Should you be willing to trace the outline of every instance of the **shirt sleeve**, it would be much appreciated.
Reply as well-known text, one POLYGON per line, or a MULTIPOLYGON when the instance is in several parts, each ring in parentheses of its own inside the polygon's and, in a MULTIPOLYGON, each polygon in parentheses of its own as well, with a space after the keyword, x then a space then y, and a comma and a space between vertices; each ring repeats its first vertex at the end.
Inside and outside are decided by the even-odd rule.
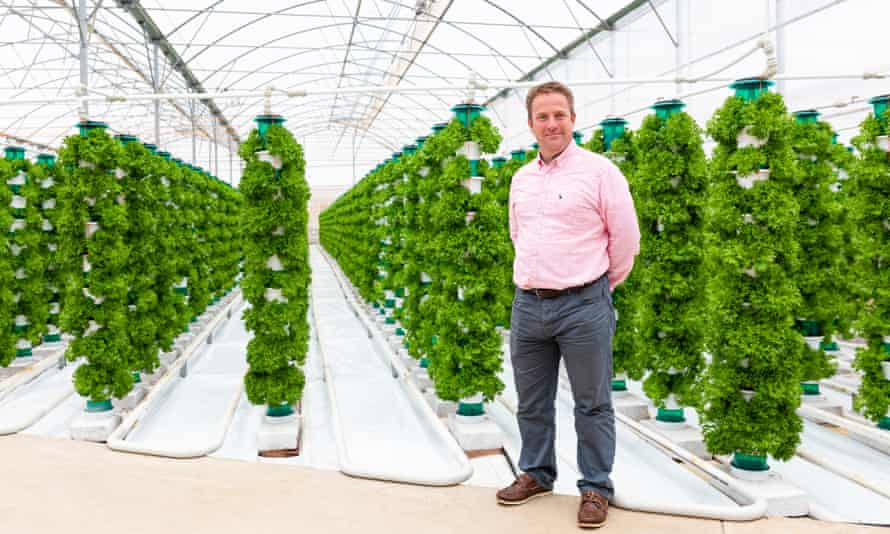
POLYGON ((640 234, 637 216, 628 184, 626 179, 617 167, 610 165, 604 174, 600 184, 600 197, 605 229, 608 239, 607 252, 609 259, 608 277, 611 291, 627 278, 633 268, 634 258, 639 252, 640 234))

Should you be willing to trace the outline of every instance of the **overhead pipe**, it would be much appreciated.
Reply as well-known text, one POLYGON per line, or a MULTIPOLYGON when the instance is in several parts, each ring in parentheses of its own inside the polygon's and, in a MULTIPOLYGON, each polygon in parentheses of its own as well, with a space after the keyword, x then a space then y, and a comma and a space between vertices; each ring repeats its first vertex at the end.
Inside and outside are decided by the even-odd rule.
MULTIPOLYGON (((533 87, 541 82, 520 82, 486 83, 470 80, 466 86, 450 85, 416 86, 365 86, 327 89, 311 89, 307 88, 286 90, 270 88, 260 91, 232 91, 226 92, 123 94, 95 95, 78 95, 74 96, 37 99, 14 99, 0 102, 0 106, 34 104, 96 102, 115 103, 166 100, 191 100, 257 98, 265 98, 271 89, 273 96, 290 98, 354 94, 385 94, 447 92, 468 93, 472 91, 502 88, 507 89, 519 89, 533 87)), ((606 86, 613 85, 698 83, 703 82, 735 82, 738 77, 701 76, 697 77, 645 78, 567 80, 566 83, 573 86, 606 86)), ((880 72, 825 74, 796 74, 769 76, 774 72, 773 57, 761 77, 768 77, 774 80, 875 80, 888 78, 888 73, 880 72)))

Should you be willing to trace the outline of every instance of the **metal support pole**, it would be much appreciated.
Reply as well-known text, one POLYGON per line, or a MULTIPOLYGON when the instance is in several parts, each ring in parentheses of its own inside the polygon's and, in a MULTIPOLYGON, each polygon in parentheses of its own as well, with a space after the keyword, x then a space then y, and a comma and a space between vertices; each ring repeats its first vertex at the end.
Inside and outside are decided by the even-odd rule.
POLYGON ((212 165, 214 175, 218 175, 219 168, 218 165, 218 154, 217 131, 217 125, 218 125, 216 116, 214 115, 212 118, 213 148, 213 167, 212 165))
MULTIPOLYGON (((77 13, 80 38, 80 51, 79 55, 80 69, 80 80, 81 88, 85 91, 89 86, 89 81, 88 58, 89 53, 88 36, 89 36, 86 17, 87 5, 87 0, 79 0, 77 13)), ((81 102, 81 120, 89 120, 89 105, 87 101, 81 102)))
MULTIPOLYGON (((775 0, 775 24, 778 28, 776 31, 775 41, 776 45, 775 48, 777 63, 777 74, 781 75, 785 73, 786 45, 786 31, 783 23, 785 19, 785 11, 787 6, 785 0, 775 0)), ((777 92, 781 94, 786 92, 786 81, 781 79, 777 81, 777 92)))
MULTIPOLYGON (((154 41, 153 46, 153 84, 155 93, 160 93, 160 69, 159 52, 160 46, 158 41, 154 41)), ((154 141, 157 146, 161 148, 160 131, 160 114, 161 100, 154 100, 154 141)))
POLYGON ((233 185, 233 177, 234 173, 233 162, 233 155, 231 137, 229 137, 228 142, 229 166, 229 185, 233 185))
MULTIPOLYGON (((689 36, 691 3, 687 0, 676 0, 676 23, 677 45, 675 52, 675 61, 676 75, 680 77, 687 75, 689 70, 688 67, 683 67, 691 53, 690 48, 690 40, 689 36)), ((679 97, 684 91, 684 83, 676 83, 676 96, 679 97)))
POLYGON ((190 100, 189 106, 190 114, 190 118, 192 129, 192 164, 196 164, 197 160, 196 132, 195 111, 195 105, 194 100, 190 100))

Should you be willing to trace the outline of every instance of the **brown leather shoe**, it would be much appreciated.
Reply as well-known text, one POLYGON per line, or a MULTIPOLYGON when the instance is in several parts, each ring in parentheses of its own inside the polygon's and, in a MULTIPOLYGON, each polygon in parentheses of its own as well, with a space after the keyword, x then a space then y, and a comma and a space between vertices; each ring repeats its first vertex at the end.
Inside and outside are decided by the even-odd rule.
POLYGON ((535 479, 526 473, 521 473, 511 485, 498 491, 497 496, 498 503, 504 505, 517 505, 522 504, 535 497, 543 496, 552 494, 552 490, 540 486, 535 479))
POLYGON ((606 498, 599 494, 593 491, 587 491, 582 494, 578 514, 578 526, 582 528, 598 528, 606 524, 608 508, 608 502, 606 498))

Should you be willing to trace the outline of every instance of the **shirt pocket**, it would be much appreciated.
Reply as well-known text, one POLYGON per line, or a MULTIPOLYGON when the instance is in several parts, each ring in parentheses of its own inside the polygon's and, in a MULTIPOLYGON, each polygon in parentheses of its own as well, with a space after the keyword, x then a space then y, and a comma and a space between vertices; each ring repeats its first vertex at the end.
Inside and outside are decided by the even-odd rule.
POLYGON ((540 198, 538 193, 530 189, 517 188, 512 191, 510 198, 510 203, 519 222, 527 222, 537 216, 539 212, 540 202, 540 198))
POLYGON ((584 189, 580 184, 567 183, 558 186, 549 191, 544 202, 544 209, 548 220, 555 232, 576 232, 589 227, 594 223, 595 212, 592 204, 584 189))

